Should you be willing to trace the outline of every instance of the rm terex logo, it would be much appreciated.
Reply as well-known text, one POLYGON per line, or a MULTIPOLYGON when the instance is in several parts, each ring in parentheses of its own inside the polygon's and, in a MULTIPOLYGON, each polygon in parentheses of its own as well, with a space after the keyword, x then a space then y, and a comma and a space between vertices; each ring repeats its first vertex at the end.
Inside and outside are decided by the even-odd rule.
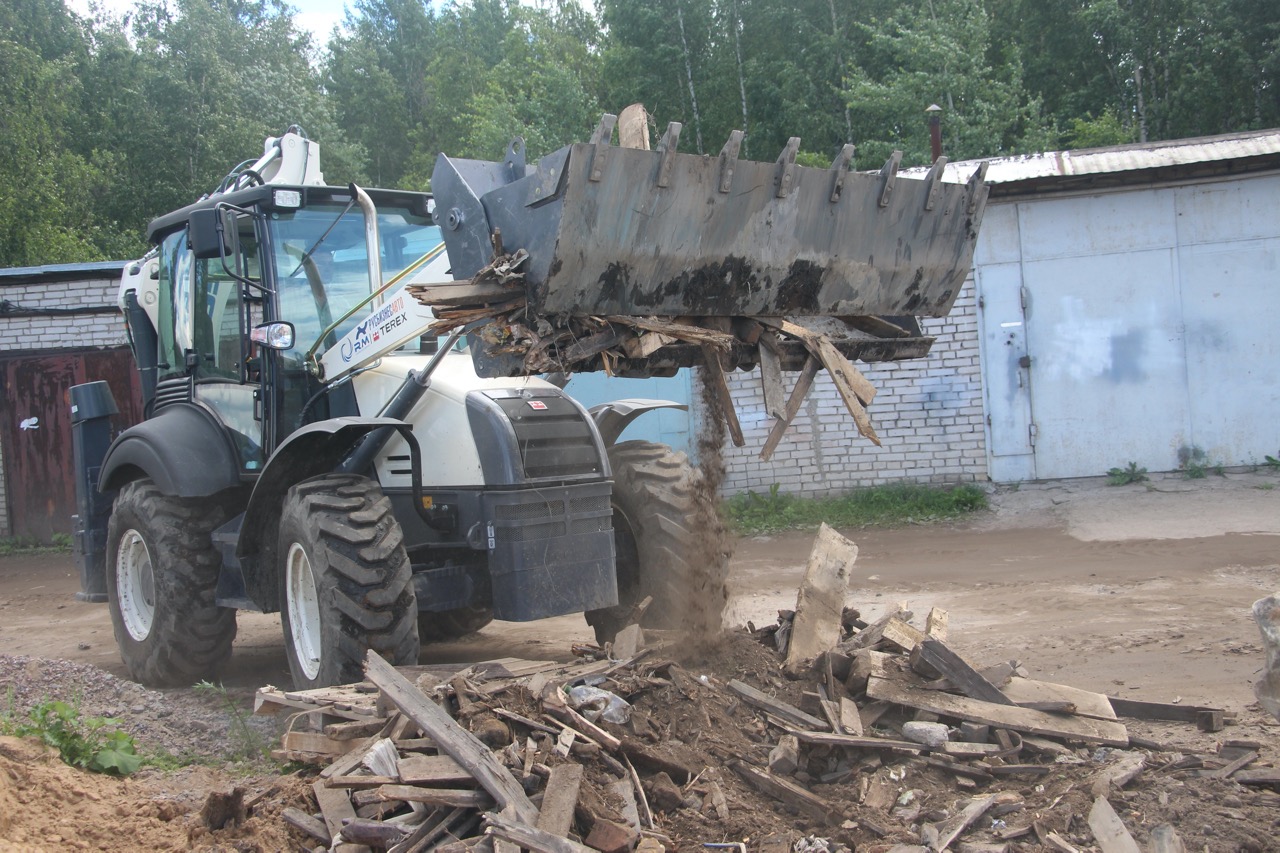
POLYGON ((548 406, 543 402, 539 400, 531 400, 527 402, 531 409, 542 411, 547 410, 548 406))
POLYGON ((349 363, 364 350, 370 346, 381 341, 382 337, 408 322, 408 314, 405 308, 404 297, 398 297, 361 322, 343 341, 340 348, 340 355, 343 363, 349 363))

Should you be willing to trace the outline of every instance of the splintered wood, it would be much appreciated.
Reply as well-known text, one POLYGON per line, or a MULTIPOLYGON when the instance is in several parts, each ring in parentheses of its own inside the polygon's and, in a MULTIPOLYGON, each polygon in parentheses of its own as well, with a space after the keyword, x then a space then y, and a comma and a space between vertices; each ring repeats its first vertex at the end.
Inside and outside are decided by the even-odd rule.
POLYGON ((733 847, 741 853, 839 853, 815 840, 830 837, 855 850, 959 850, 1070 849, 1125 853, 1184 849, 1173 826, 1134 824, 1136 791, 1159 777, 1270 789, 1280 785, 1265 743, 1246 739, 1220 740, 1214 753, 1157 755, 1162 745, 1131 736, 1122 717, 1171 718, 1195 726, 1209 713, 1226 726, 1232 719, 1223 709, 1110 699, 1103 694, 1026 678, 1018 661, 976 665, 942 640, 947 613, 934 607, 920 631, 904 601, 870 623, 844 605, 856 546, 826 528, 818 535, 795 611, 779 614, 792 636, 789 653, 772 650, 777 627, 735 633, 731 671, 683 669, 649 631, 628 630, 618 659, 580 643, 574 651, 594 658, 570 664, 512 659, 465 665, 395 668, 370 651, 364 683, 306 691, 259 690, 258 708, 290 720, 278 757, 322 766, 312 785, 312 809, 286 809, 280 818, 310 844, 320 841, 334 850, 444 851, 448 853, 671 853, 704 845, 733 847))
MULTIPOLYGON (((669 348, 684 346, 696 354, 691 362, 713 372, 713 379, 729 396, 721 357, 736 349, 735 365, 760 367, 766 410, 774 422, 759 457, 768 460, 801 407, 819 370, 826 369, 860 434, 878 446, 880 442, 867 410, 877 391, 828 334, 785 318, 717 318, 634 316, 531 316, 523 284, 526 253, 522 250, 513 254, 501 254, 469 281, 408 285, 407 291, 437 314, 431 329, 441 334, 470 325, 479 337, 487 355, 518 359, 521 374, 599 370, 612 374, 625 363, 627 375, 647 375, 647 371, 666 372, 680 361, 661 358, 669 348), (796 350, 791 359, 799 374, 788 397, 783 384, 784 352, 789 346, 796 350)), ((847 335, 860 344, 887 345, 885 341, 901 341, 906 330, 878 318, 852 317, 829 320, 842 336, 847 335)), ((722 407, 736 447, 745 444, 730 401, 722 407)), ((924 339, 908 338, 914 345, 924 339)))

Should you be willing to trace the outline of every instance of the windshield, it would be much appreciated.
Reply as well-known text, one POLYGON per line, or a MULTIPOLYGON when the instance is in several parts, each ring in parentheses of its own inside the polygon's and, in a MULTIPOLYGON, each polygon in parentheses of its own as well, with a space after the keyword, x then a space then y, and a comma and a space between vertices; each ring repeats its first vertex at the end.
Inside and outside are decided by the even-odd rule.
MULTIPOLYGON (((298 351, 305 352, 317 339, 323 330, 369 296, 374 288, 370 285, 362 210, 354 206, 344 214, 345 203, 318 203, 299 210, 273 212, 268 220, 277 274, 279 319, 295 324, 298 351)), ((385 282, 443 241, 438 227, 432 225, 429 217, 410 212, 407 208, 388 207, 378 209, 381 264, 385 282)), ((370 312, 365 307, 331 333, 329 344, 338 339, 370 312)))

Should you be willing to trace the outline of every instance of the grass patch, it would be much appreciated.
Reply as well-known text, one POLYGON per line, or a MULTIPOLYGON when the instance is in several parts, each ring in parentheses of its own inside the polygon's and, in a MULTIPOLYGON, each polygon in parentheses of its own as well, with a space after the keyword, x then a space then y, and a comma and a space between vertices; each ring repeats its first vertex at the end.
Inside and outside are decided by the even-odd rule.
POLYGON ((1130 461, 1127 468, 1113 467, 1107 473, 1107 484, 1114 486, 1143 482, 1149 480, 1146 467, 1139 467, 1136 462, 1130 461))
POLYGON ((900 525, 954 519, 988 507, 986 493, 975 485, 941 487, 910 484, 899 484, 857 489, 843 496, 827 498, 806 498, 782 493, 776 483, 765 496, 749 490, 726 501, 727 518, 735 532, 746 535, 774 533, 786 530, 815 528, 824 522, 838 528, 900 525))
POLYGON ((65 553, 71 550, 72 542, 69 534, 55 533, 52 537, 52 541, 48 543, 41 542, 31 537, 10 537, 0 538, 0 557, 7 556, 43 554, 50 553, 65 553))

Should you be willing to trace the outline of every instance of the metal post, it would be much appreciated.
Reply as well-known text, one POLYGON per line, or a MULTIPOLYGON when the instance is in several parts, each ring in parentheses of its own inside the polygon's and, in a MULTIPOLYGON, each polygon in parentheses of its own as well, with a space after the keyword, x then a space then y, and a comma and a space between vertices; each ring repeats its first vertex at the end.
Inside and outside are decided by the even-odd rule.
POLYGON ((931 105, 925 110, 929 117, 929 123, 931 147, 931 161, 937 161, 942 155, 942 147, 940 121, 940 115, 942 108, 935 103, 931 105))

